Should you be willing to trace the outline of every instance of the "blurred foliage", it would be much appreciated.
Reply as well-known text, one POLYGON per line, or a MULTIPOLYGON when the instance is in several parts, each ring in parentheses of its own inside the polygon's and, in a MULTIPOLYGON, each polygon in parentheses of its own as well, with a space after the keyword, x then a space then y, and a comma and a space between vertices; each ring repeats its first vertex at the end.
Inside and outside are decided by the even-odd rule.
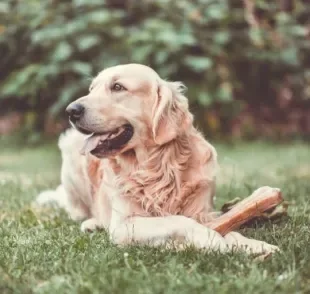
MULTIPOLYGON (((188 94, 192 107, 204 129, 210 133, 231 132, 237 118, 242 114, 250 112, 252 117, 261 117, 263 121, 288 122, 294 112, 298 131, 306 131, 310 121, 306 121, 304 112, 308 109, 310 97, 310 5, 304 0, 259 1, 215 0, 157 0, 150 1, 118 0, 8 0, 0 2, 0 108, 5 111, 12 109, 27 111, 25 126, 31 129, 42 130, 46 117, 62 114, 64 108, 69 102, 86 93, 91 78, 104 68, 122 63, 135 62, 152 66, 163 77, 173 80, 182 80, 189 87, 188 94)), ((252 133, 251 119, 244 119, 247 123, 245 132, 252 133)))

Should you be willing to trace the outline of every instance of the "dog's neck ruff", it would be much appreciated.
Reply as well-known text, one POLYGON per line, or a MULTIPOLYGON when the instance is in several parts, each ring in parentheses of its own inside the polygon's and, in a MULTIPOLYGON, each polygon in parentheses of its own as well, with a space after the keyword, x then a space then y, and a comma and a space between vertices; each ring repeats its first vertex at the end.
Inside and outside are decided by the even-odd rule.
POLYGON ((135 203, 140 209, 139 210, 147 215, 158 216, 173 214, 177 214, 182 209, 181 205, 183 202, 181 190, 184 183, 182 183, 182 171, 186 170, 188 162, 191 156, 190 142, 188 136, 184 135, 162 146, 154 147, 147 151, 148 155, 147 160, 140 163, 136 161, 137 169, 126 175, 120 171, 118 183, 121 193, 125 197, 129 197, 131 202, 135 203))

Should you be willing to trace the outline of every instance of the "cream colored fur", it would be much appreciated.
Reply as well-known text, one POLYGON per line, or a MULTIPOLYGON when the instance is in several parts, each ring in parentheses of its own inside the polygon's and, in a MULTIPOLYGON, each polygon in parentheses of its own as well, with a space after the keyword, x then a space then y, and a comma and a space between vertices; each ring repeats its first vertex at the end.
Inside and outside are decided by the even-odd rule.
MULTIPOLYGON (((126 146, 117 154, 109 158, 97 158, 88 153, 86 156, 79 154, 86 136, 73 129, 69 130, 61 136, 59 141, 63 162, 61 176, 62 185, 55 191, 45 191, 38 196, 39 204, 55 201, 68 212, 74 220, 83 220, 81 230, 86 231, 102 228, 106 229, 116 244, 127 244, 133 242, 146 243, 153 245, 165 244, 170 240, 177 240, 179 244, 214 250, 226 251, 234 249, 243 250, 249 253, 267 253, 277 251, 277 247, 264 242, 246 238, 235 232, 230 233, 223 237, 207 227, 207 223, 214 217, 213 202, 217 164, 217 155, 213 146, 205 140, 193 125, 193 117, 188 108, 188 102, 183 93, 184 86, 178 82, 168 82, 161 79, 154 70, 142 65, 131 64, 118 66, 104 70, 94 80, 87 95, 73 103, 82 103, 86 110, 83 119, 79 122, 81 126, 94 132, 99 133, 128 122, 135 128, 134 136, 126 146), (116 82, 121 83, 127 89, 118 93, 111 92, 111 85, 116 82)), ((265 193, 270 187, 262 187, 253 193, 265 193)))

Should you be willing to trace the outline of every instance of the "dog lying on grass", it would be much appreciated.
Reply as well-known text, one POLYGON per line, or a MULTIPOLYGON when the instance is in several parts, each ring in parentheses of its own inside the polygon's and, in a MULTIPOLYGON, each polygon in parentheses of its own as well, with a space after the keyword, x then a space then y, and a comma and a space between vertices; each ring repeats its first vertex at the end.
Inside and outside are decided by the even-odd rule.
MULTIPOLYGON (((199 248, 224 252, 234 249, 257 254, 273 253, 278 247, 257 240, 249 239, 236 232, 231 232, 223 236, 206 226, 216 215, 213 210, 213 199, 215 192, 215 177, 217 166, 217 154, 213 146, 205 140, 193 125, 193 117, 188 108, 188 101, 183 92, 184 86, 179 82, 169 82, 161 79, 157 73, 147 66, 136 64, 127 64, 104 69, 92 82, 88 94, 70 104, 66 109, 73 127, 60 137, 59 144, 62 154, 61 185, 54 191, 45 191, 40 194, 37 201, 42 204, 48 202, 55 201, 68 212, 73 220, 83 220, 81 227, 82 231, 92 231, 98 228, 105 228, 114 242, 118 244, 127 244, 133 242, 146 243, 154 246, 164 244, 171 239, 175 240, 184 245, 192 245, 199 248)), ((257 194, 271 192, 273 188, 263 187, 253 192, 257 194)))

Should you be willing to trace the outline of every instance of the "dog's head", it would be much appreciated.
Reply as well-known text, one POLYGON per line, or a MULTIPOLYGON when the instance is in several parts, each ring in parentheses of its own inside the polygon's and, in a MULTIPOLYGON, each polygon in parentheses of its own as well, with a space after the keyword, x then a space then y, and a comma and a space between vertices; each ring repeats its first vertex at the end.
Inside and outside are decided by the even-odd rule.
POLYGON ((177 82, 168 82, 161 79, 155 71, 146 66, 138 64, 128 64, 112 67, 104 70, 94 79, 90 87, 89 94, 71 103, 66 110, 69 116, 71 124, 82 133, 90 135, 86 140, 83 153, 90 153, 101 158, 115 155, 143 145, 163 145, 174 139, 192 125, 192 116, 188 110, 188 100, 182 95, 183 85, 177 82))

